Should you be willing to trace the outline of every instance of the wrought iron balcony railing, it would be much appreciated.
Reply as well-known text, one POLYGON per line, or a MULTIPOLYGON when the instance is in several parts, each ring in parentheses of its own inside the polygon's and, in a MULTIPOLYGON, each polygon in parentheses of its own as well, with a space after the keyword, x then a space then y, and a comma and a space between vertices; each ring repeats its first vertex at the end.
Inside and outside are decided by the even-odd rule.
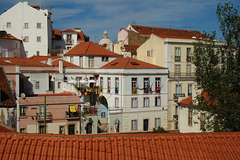
POLYGON ((173 72, 175 73, 170 73, 169 76, 171 78, 195 78, 195 72, 173 72))
POLYGON ((66 119, 79 119, 79 117, 80 117, 78 112, 72 112, 66 111, 66 119))
MULTIPOLYGON (((42 113, 36 113, 36 120, 39 121, 44 121, 44 114, 42 113)), ((46 115, 46 119, 47 121, 51 121, 52 120, 52 116, 51 112, 47 112, 46 115)))
POLYGON ((185 97, 185 93, 175 93, 177 94, 173 94, 174 99, 178 99, 180 97, 185 97))

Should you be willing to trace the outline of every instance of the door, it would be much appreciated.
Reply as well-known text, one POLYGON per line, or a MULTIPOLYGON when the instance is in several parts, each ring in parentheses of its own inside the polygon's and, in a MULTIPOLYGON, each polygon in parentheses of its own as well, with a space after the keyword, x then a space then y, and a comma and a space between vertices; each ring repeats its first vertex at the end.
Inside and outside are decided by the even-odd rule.
POLYGON ((88 134, 92 134, 92 123, 88 123, 86 127, 86 133, 88 134))
POLYGON ((148 131, 148 119, 144 119, 143 122, 143 129, 144 131, 148 131))
POLYGON ((75 125, 69 125, 68 128, 68 135, 74 135, 75 133, 75 125))

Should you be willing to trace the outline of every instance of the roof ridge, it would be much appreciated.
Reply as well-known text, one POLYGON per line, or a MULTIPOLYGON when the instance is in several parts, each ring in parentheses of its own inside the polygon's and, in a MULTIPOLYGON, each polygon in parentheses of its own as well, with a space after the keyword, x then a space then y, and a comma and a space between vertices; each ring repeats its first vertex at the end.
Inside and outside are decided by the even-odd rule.
POLYGON ((91 44, 92 44, 91 40, 90 43, 87 48, 84 54, 87 54, 88 49, 89 50, 91 44))

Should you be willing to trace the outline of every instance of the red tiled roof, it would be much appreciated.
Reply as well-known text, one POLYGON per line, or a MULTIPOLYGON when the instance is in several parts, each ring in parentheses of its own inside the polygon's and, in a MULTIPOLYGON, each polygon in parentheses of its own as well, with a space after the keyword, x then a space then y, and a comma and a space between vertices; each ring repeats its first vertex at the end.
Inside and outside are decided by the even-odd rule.
POLYGON ((77 32, 71 29, 68 29, 61 32, 77 32))
POLYGON ((65 91, 61 93, 47 94, 42 94, 32 95, 35 96, 39 97, 48 96, 73 96, 77 95, 73 92, 72 92, 65 91))
POLYGON ((65 56, 74 56, 72 55, 79 56, 85 55, 88 56, 101 56, 122 57, 122 55, 117 54, 108 50, 103 47, 98 45, 98 44, 95 43, 90 41, 91 42, 83 42, 78 44, 73 48, 66 53, 65 56))
POLYGON ((0 39, 4 39, 15 40, 21 41, 21 40, 15 37, 10 34, 5 35, 7 36, 1 37, 0 38, 0 39))
POLYGON ((153 160, 161 159, 165 160, 186 159, 195 159, 199 160, 208 159, 220 160, 225 159, 240 159, 240 132, 230 132, 218 133, 202 133, 180 134, 115 134, 93 135, 84 135, 80 136, 74 135, 69 136, 48 134, 40 134, 0 133, 0 159, 26 159, 30 160, 41 159, 98 159, 102 160, 109 159, 155 159, 153 160))
POLYGON ((62 56, 31 56, 33 57, 29 57, 29 59, 35 60, 40 62, 41 61, 47 61, 50 57, 52 60, 62 58, 62 56))
POLYGON ((12 94, 10 86, 8 85, 8 81, 4 71, 3 67, 0 67, 0 85, 1 91, 0 89, 1 93, 0 106, 5 107, 12 107, 16 106, 15 100, 12 94))
POLYGON ((62 31, 61 30, 53 29, 52 30, 54 35, 61 36, 62 36, 62 32, 61 34, 62 31))
POLYGON ((86 41, 85 40, 85 38, 83 32, 79 32, 78 35, 78 40, 86 41))
POLYGON ((0 126, 0 132, 14 132, 14 131, 7 128, 1 125, 0 126))
POLYGON ((103 69, 120 69, 124 68, 133 69, 133 68, 137 69, 141 68, 142 69, 153 68, 151 69, 156 68, 165 68, 160 66, 159 66, 148 63, 132 58, 116 58, 116 59, 101 67, 103 69))
POLYGON ((26 66, 41 67, 50 67, 49 65, 36 61, 32 59, 26 58, 6 58, 0 57, 0 61, 4 61, 9 63, 13 65, 26 66))
MULTIPOLYGON (((74 68, 82 68, 69 62, 63 60, 63 67, 74 68)), ((59 65, 59 60, 56 60, 52 62, 52 66, 58 67, 59 65)))
POLYGON ((149 35, 154 34, 162 38, 173 38, 190 39, 196 39, 197 37, 201 37, 205 36, 200 32, 198 31, 184 30, 175 29, 163 28, 153 27, 143 26, 135 25, 131 25, 134 29, 135 30, 140 34, 145 35, 149 35))
POLYGON ((187 98, 186 98, 179 102, 178 103, 178 104, 185 105, 191 105, 192 103, 192 96, 191 96, 187 98))

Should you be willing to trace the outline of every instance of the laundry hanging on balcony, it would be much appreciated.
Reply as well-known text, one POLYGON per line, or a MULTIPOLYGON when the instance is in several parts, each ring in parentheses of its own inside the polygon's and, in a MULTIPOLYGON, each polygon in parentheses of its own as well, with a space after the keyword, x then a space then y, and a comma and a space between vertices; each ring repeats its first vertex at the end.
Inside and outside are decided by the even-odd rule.
POLYGON ((70 108, 70 112, 76 112, 76 108, 75 105, 70 105, 69 108, 70 108))

